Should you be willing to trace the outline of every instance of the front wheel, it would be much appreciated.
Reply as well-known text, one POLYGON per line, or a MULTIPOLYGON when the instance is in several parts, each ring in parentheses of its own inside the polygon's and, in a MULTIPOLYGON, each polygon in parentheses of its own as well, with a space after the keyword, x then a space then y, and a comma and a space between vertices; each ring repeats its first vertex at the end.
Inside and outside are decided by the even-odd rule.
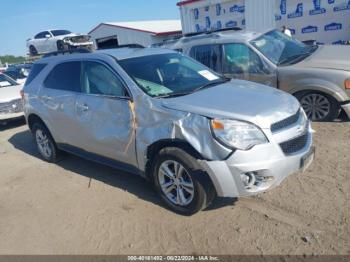
POLYGON ((321 122, 326 121, 333 121, 338 117, 340 112, 340 108, 338 102, 332 97, 326 94, 318 92, 309 92, 307 93, 301 93, 296 95, 305 111, 305 112, 310 120, 315 121, 321 122))
POLYGON ((171 210, 182 215, 192 215, 207 207, 211 203, 215 196, 215 191, 205 172, 200 168, 195 158, 183 150, 176 148, 165 148, 160 151, 155 161, 153 171, 153 180, 156 189, 161 198, 171 210))
POLYGON ((32 45, 29 47, 29 51, 31 56, 35 56, 38 55, 38 52, 36 48, 32 45))
POLYGON ((65 45, 63 41, 59 40, 58 42, 57 40, 57 50, 60 51, 66 51, 68 49, 66 45, 65 45))

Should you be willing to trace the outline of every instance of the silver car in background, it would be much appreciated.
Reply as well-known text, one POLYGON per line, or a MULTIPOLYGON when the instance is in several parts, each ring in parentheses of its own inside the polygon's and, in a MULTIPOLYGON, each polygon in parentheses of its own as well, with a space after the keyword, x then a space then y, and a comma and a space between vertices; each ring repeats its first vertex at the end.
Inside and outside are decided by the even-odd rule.
POLYGON ((12 119, 19 118, 24 116, 22 99, 20 94, 23 86, 19 84, 9 77, 4 74, 0 73, 0 122, 5 123, 12 119))
POLYGON ((312 129, 303 109, 293 96, 273 88, 241 80, 230 81, 185 55, 166 49, 125 48, 117 50, 107 50, 91 53, 50 56, 35 63, 24 89, 25 113, 27 122, 36 142, 39 151, 45 160, 55 163, 61 150, 101 163, 143 176, 152 182, 161 198, 173 211, 186 215, 191 215, 208 206, 215 197, 238 197, 255 195, 276 187, 289 175, 306 169, 315 157, 312 145, 312 129))
POLYGON ((331 121, 338 117, 341 109, 350 117, 350 46, 309 46, 276 30, 261 33, 257 33, 238 30, 226 30, 226 31, 207 33, 183 37, 183 38, 165 43, 163 47, 179 50, 192 57, 216 71, 230 78, 248 80, 271 86, 287 92, 297 97, 301 103, 309 118, 315 121, 331 121))

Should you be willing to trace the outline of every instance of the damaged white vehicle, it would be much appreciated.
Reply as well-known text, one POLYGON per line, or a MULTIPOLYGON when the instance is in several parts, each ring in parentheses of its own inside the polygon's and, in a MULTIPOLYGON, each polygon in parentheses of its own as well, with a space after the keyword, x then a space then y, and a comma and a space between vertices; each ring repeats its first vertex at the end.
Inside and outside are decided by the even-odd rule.
POLYGON ((27 47, 30 55, 33 56, 59 51, 65 51, 73 49, 81 48, 92 49, 93 45, 93 41, 92 41, 90 36, 86 35, 73 33, 67 30, 49 30, 38 33, 34 38, 27 40, 27 47))
POLYGON ((215 197, 238 197, 255 195, 278 186, 289 175, 306 169, 313 160, 312 129, 304 111, 295 97, 283 92, 263 85, 241 80, 229 81, 191 58, 173 51, 162 49, 126 49, 108 50, 91 53, 51 56, 36 62, 24 88, 25 112, 27 122, 36 142, 38 150, 46 161, 56 162, 61 150, 129 172, 138 174, 150 180, 163 200, 173 211, 186 215, 191 215, 208 206, 215 197))

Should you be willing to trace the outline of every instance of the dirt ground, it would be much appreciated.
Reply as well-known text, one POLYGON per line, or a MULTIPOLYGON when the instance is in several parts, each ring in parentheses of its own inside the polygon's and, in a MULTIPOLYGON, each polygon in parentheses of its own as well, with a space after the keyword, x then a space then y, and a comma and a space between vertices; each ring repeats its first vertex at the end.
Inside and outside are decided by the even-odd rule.
POLYGON ((259 197, 238 200, 226 199, 217 200, 211 208, 191 217, 184 217, 174 214, 163 207, 155 194, 142 178, 127 174, 69 155, 57 165, 48 164, 40 159, 27 127, 18 123, 0 129, 0 254, 159 254, 339 254, 350 254, 350 122, 344 121, 339 123, 326 123, 314 124, 317 157, 311 168, 305 173, 291 176, 278 188, 259 197))

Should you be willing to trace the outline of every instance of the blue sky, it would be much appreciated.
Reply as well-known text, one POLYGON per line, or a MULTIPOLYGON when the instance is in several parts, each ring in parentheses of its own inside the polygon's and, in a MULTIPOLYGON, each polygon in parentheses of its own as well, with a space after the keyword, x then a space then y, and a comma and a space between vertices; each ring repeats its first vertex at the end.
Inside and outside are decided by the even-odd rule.
POLYGON ((169 19, 179 19, 180 15, 177 5, 178 0, 58 0, 0 0, 0 55, 10 54, 15 55, 24 55, 26 52, 26 40, 42 30, 53 28, 66 29, 76 32, 87 33, 101 22, 112 21, 131 21, 146 20, 169 19))

